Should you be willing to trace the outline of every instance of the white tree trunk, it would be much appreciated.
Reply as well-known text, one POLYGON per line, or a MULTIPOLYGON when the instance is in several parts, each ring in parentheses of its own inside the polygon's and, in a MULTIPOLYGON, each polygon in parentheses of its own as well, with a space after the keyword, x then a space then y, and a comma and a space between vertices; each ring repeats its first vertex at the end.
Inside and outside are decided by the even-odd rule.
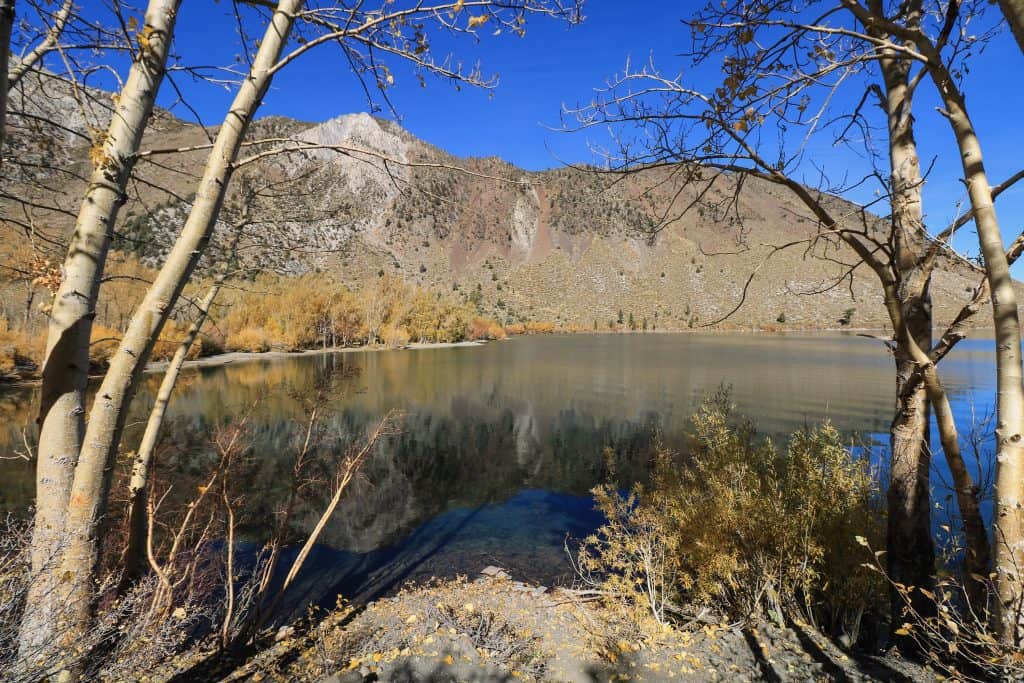
POLYGON ((111 471, 129 406, 159 333, 205 249, 216 225, 240 146, 250 123, 272 79, 272 71, 286 43, 303 0, 281 0, 273 14, 250 71, 235 97, 219 131, 198 187, 191 212, 167 259, 132 318, 96 396, 73 479, 66 526, 68 546, 63 556, 62 573, 67 579, 65 592, 72 623, 69 630, 76 631, 87 628, 93 575, 99 551, 98 524, 107 504, 111 471))
POLYGON ((938 55, 928 55, 934 65, 930 72, 946 108, 946 114, 956 138, 990 290, 996 341, 997 397, 995 510, 993 542, 998 602, 997 629, 1004 643, 1013 644, 1019 642, 1020 628, 1018 613, 1024 575, 1024 512, 1021 507, 1024 502, 1024 372, 1022 367, 1020 326, 1016 296, 979 141, 962 96, 938 55))
POLYGON ((18 62, 9 72, 5 63, 3 72, 8 74, 7 85, 9 89, 15 87, 25 74, 31 69, 47 54, 57 49, 59 40, 71 16, 74 5, 73 0, 66 0, 53 16, 53 21, 44 39, 18 62))
POLYGON ((125 189, 164 74, 180 0, 150 0, 144 22, 148 38, 146 49, 140 50, 121 93, 101 147, 100 162, 95 166, 75 224, 63 270, 63 279, 54 299, 50 320, 42 376, 36 480, 36 508, 32 552, 33 579, 20 636, 20 652, 27 656, 56 643, 57 556, 64 545, 64 530, 73 470, 78 460, 82 442, 89 361, 89 344, 97 297, 117 213, 124 200, 125 189))

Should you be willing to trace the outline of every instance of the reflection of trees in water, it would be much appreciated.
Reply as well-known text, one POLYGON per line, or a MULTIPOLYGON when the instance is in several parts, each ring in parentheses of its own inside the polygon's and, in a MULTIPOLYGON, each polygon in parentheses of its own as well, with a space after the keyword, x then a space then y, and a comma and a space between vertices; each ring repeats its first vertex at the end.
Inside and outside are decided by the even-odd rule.
POLYGON ((18 455, 26 450, 25 439, 34 452, 36 435, 34 424, 35 391, 25 388, 8 389, 0 388, 0 472, 0 512, 19 512, 27 510, 29 503, 33 498, 35 485, 34 472, 34 463, 18 455))

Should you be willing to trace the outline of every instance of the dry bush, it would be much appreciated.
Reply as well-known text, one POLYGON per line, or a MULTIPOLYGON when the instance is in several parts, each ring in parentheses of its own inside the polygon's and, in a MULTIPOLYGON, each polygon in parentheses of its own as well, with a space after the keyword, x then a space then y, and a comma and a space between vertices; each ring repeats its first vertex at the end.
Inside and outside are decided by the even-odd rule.
POLYGON ((14 663, 14 656, 18 649, 18 634, 28 586, 30 568, 29 543, 32 529, 28 523, 8 516, 0 530, 0 667, 8 671, 14 663))
POLYGON ((26 373, 38 365, 42 360, 45 339, 40 335, 30 335, 22 331, 11 329, 7 319, 0 316, 0 377, 7 375, 14 376, 26 373))
MULTIPOLYGON (((954 535, 944 550, 940 565, 948 569, 939 570, 933 590, 915 586, 908 586, 894 580, 889 576, 878 551, 861 553, 869 560, 863 565, 879 574, 900 597, 903 607, 894 620, 895 634, 913 641, 931 666, 950 680, 977 683, 1024 680, 1024 654, 1019 643, 1001 643, 996 627, 996 617, 990 609, 999 603, 994 582, 996 574, 966 576, 956 569, 962 564, 962 553, 969 552, 958 544, 961 539, 954 535), (917 609, 920 604, 935 606, 926 614, 917 609)), ((1018 603, 1005 608, 1015 611, 1011 619, 1020 624, 1024 620, 1024 606, 1018 603)), ((867 539, 860 539, 869 552, 874 549, 867 539)))
POLYGON ((585 540, 579 553, 572 559, 575 571, 586 584, 613 598, 607 604, 623 617, 620 622, 623 628, 632 625, 643 626, 652 619, 659 625, 667 623, 670 611, 679 611, 672 602, 676 592, 677 561, 670 554, 671 530, 664 526, 668 520, 650 506, 640 504, 641 486, 626 496, 621 495, 615 487, 607 485, 593 489, 597 506, 605 514, 606 522, 596 533, 585 540))
POLYGON ((245 327, 230 335, 229 334, 225 342, 226 349, 233 351, 254 352, 258 353, 270 350, 270 340, 267 334, 263 329, 252 327, 245 327))
MULTIPOLYGON (((323 420, 344 382, 341 374, 324 380, 315 396, 301 396, 309 412, 305 420, 292 425, 293 447, 297 450, 291 482, 289 508, 266 546, 253 557, 242 556, 238 529, 258 513, 259 497, 247 495, 254 463, 250 418, 257 404, 253 404, 241 417, 216 427, 206 449, 189 448, 176 455, 190 463, 184 470, 166 455, 152 473, 146 516, 146 572, 127 580, 119 542, 112 541, 101 559, 101 579, 96 588, 96 616, 87 637, 46 647, 25 660, 18 656, 18 634, 30 582, 29 525, 10 521, 0 532, 0 665, 5 681, 34 682, 66 669, 77 672, 79 680, 114 681, 139 680, 142 671, 153 681, 171 677, 177 671, 229 653, 249 652, 265 640, 264 627, 274 615, 343 495, 380 438, 397 433, 398 416, 390 412, 365 438, 355 439, 323 420), (292 511, 315 485, 331 493, 312 532, 297 535, 291 527, 292 511), (281 549, 301 540, 300 553, 285 568, 276 564, 281 549), (274 569, 288 570, 281 582, 274 569)), ((118 520, 110 520, 105 534, 117 540, 118 520)))
POLYGON ((468 334, 469 339, 474 340, 498 340, 505 339, 507 335, 505 328, 490 318, 480 317, 476 317, 470 322, 468 334))
POLYGON ((524 334, 526 330, 525 324, 521 323, 513 323, 505 326, 504 328, 506 335, 511 336, 524 334))
POLYGON ((525 326, 527 334, 552 334, 555 330, 555 325, 551 322, 528 322, 525 326))
POLYGON ((748 422, 737 421, 726 394, 705 402, 694 418, 690 452, 687 457, 659 448, 650 488, 637 487, 626 497, 608 485, 594 491, 608 522, 583 544, 577 560, 584 576, 641 613, 662 619, 683 604, 710 608, 729 617, 769 616, 780 622, 798 616, 827 631, 856 640, 863 613, 885 602, 884 584, 877 575, 861 565, 863 553, 857 546, 858 536, 877 543, 885 536, 878 481, 868 462, 852 454, 830 423, 793 433, 785 450, 779 450, 770 439, 761 439, 748 422))
MULTIPOLYGON (((180 323, 170 318, 165 324, 151 354, 152 360, 170 360, 176 352, 187 335, 190 325, 189 323, 180 323)), ((200 354, 202 345, 198 343, 192 343, 185 358, 192 359, 197 358, 200 354)))
POLYGON ((91 364, 98 367, 105 367, 116 352, 122 336, 119 331, 95 323, 91 330, 89 355, 91 364))
MULTIPOLYGON (((96 368, 103 368, 107 366, 118 349, 122 336, 120 331, 95 323, 91 331, 90 352, 90 362, 96 368)), ((155 344, 150 358, 155 361, 165 361, 170 359, 175 353, 187 334, 189 325, 169 319, 165 324, 158 339, 155 344)), ((200 354, 201 348, 199 344, 193 344, 188 351, 187 358, 194 359, 200 354)))
POLYGON ((165 614, 153 610, 156 581, 151 577, 141 582, 123 595, 117 596, 115 576, 109 573, 97 583, 96 592, 100 596, 97 619, 87 634, 61 647, 33 653, 19 653, 18 636, 31 574, 30 555, 31 523, 8 517, 0 528, 0 667, 5 681, 29 683, 45 679, 43 672, 56 672, 65 669, 78 669, 80 680, 113 681, 138 680, 139 671, 153 672, 154 668, 168 664, 172 658, 185 656, 191 647, 200 645, 199 637, 212 624, 214 599, 212 591, 204 594, 194 590, 183 596, 180 608, 165 614))
POLYGON ((406 346, 410 341, 410 336, 409 332, 404 326, 394 325, 389 325, 383 329, 381 334, 382 340, 385 345, 390 348, 396 348, 406 346))
POLYGON ((494 340, 500 340, 505 339, 507 335, 503 327, 496 323, 492 323, 488 328, 487 334, 489 339, 494 340))
POLYGON ((482 317, 475 317, 470 323, 468 335, 469 339, 474 340, 481 340, 488 339, 488 331, 492 321, 482 317))
POLYGON ((205 357, 227 352, 226 336, 219 330, 212 330, 207 332, 201 333, 196 343, 199 348, 199 355, 205 357))

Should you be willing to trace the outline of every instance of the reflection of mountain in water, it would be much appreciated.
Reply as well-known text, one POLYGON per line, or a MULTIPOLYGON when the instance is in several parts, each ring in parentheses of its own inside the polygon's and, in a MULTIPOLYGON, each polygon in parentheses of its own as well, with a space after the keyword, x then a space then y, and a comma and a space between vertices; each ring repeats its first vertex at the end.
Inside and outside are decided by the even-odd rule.
MULTIPOLYGON (((384 589, 399 576, 477 570, 485 555, 505 558, 484 563, 522 564, 521 575, 562 562, 562 538, 566 531, 591 529, 594 523, 587 492, 605 477, 604 448, 615 449, 620 484, 643 478, 652 440, 658 432, 670 446, 680 446, 687 421, 704 394, 729 384, 739 408, 765 432, 780 434, 829 416, 842 430, 873 434, 887 430, 892 400, 892 362, 876 342, 849 336, 666 335, 658 334, 526 338, 474 348, 453 348, 407 352, 349 353, 270 359, 187 371, 172 405, 164 460, 196 476, 203 471, 210 432, 259 401, 252 419, 255 462, 247 473, 248 534, 254 541, 264 534, 286 493, 291 474, 292 436, 304 414, 293 393, 313 386, 317 378, 344 366, 361 370, 330 416, 330 431, 352 442, 392 408, 406 412, 402 432, 383 441, 326 529, 316 560, 321 569, 305 575, 317 587, 336 585, 368 592, 384 589)), ((943 378, 960 418, 969 419, 972 400, 981 414, 992 401, 992 343, 982 340, 965 342, 943 364, 943 378)), ((22 447, 22 428, 32 431, 35 390, 0 392, 0 456, 22 447)), ((0 459, 3 508, 26 510, 32 495, 32 462, 0 459)), ((124 443, 127 450, 135 443, 160 376, 152 374, 141 389, 124 443)), ((296 517, 296 533, 310 529, 323 507, 327 486, 307 494, 296 517)))
MULTIPOLYGON (((591 532, 602 520, 594 510, 591 499, 528 489, 500 505, 483 505, 471 508, 458 508, 434 517, 395 544, 361 554, 320 545, 314 549, 304 570, 285 603, 291 605, 319 603, 329 607, 338 594, 353 602, 362 602, 389 593, 406 581, 424 582, 432 577, 450 577, 474 573, 491 563, 505 568, 518 579, 548 585, 569 581, 571 577, 564 548, 566 538, 577 539, 591 532)), ((294 547, 282 565, 287 566, 294 552, 294 547)))
MULTIPOLYGON (((363 552, 393 543, 436 515, 458 508, 470 508, 504 502, 526 488, 586 497, 590 489, 603 479, 603 447, 611 447, 619 454, 620 470, 625 479, 643 476, 655 428, 653 417, 648 423, 602 421, 567 410, 555 416, 544 441, 524 437, 522 425, 529 421, 507 409, 486 415, 462 401, 448 416, 424 412, 407 414, 402 433, 385 441, 364 470, 364 477, 352 487, 323 534, 322 542, 333 547, 363 552)), ((304 525, 314 524, 320 505, 309 499, 304 525)), ((350 412, 341 419, 356 420, 350 412)))

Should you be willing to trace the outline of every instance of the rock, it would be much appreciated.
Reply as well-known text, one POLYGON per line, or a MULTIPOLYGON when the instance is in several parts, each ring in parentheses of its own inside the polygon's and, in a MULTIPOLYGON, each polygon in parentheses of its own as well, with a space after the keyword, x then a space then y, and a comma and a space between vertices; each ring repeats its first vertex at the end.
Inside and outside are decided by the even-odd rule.
POLYGON ((284 640, 293 636, 295 632, 294 627, 290 626, 282 626, 276 633, 274 637, 274 642, 280 642, 284 640))
POLYGON ((319 680, 318 683, 362 683, 364 680, 364 675, 358 671, 353 670, 345 672, 333 674, 319 680))
POLYGON ((481 570, 481 573, 487 576, 494 577, 499 574, 504 573, 502 569, 492 565, 490 565, 481 570))

